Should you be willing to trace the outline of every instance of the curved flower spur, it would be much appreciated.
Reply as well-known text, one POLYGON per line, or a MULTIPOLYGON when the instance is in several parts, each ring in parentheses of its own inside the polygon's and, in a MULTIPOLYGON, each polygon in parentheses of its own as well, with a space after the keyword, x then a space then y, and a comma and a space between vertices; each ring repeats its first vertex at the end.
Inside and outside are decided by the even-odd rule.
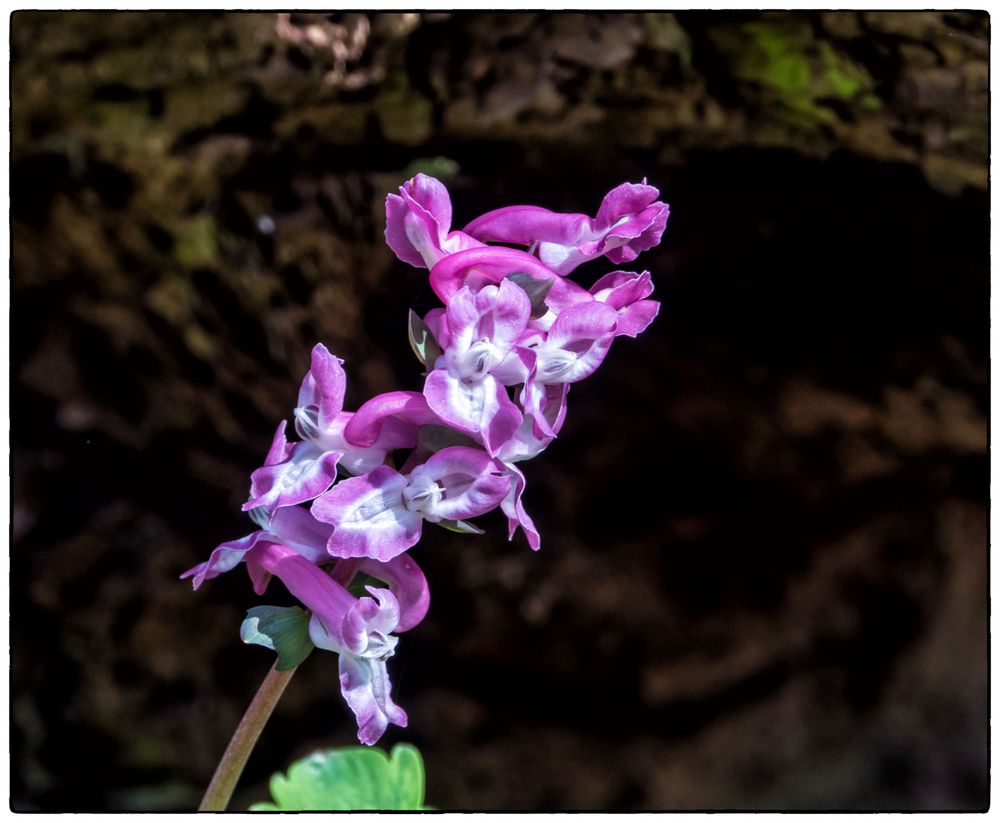
MULTIPOLYGON (((359 741, 374 745, 390 724, 406 726, 406 713, 393 702, 386 663, 395 651, 399 634, 419 624, 431 602, 426 579, 407 551, 419 542, 425 521, 468 533, 482 533, 469 520, 499 507, 509 521, 509 540, 520 527, 532 549, 540 548, 540 536, 522 502, 527 480, 518 464, 541 453, 557 436, 564 422, 570 385, 589 376, 602 364, 617 336, 635 337, 652 322, 659 310, 649 272, 611 271, 588 290, 565 277, 580 264, 603 256, 618 265, 659 243, 670 211, 647 182, 619 185, 605 197, 596 215, 560 214, 535 206, 512 206, 487 213, 460 230, 451 229, 452 211, 448 190, 436 179, 419 174, 386 198, 386 242, 403 262, 429 270, 429 283, 444 305, 409 321, 410 343, 427 371, 422 391, 391 391, 368 400, 355 413, 343 410, 346 376, 342 361, 317 343, 292 416, 299 441, 286 440, 286 420, 280 423, 261 467, 252 473, 249 500, 242 506, 260 528, 245 537, 218 545, 207 560, 184 573, 195 587, 243 563, 259 595, 276 576, 306 609, 283 610, 282 633, 296 632, 294 667, 314 646, 339 654, 341 694, 357 718, 359 741), (497 242, 525 246, 527 250, 489 244, 497 242)), ((282 637, 265 635, 256 616, 244 623, 243 638, 277 649, 282 667, 282 637)))

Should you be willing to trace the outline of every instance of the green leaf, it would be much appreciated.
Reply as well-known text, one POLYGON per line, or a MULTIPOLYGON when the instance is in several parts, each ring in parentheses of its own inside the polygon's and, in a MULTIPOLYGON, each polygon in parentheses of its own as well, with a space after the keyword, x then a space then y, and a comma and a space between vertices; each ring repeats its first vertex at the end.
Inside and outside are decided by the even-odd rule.
POLYGON ((484 530, 466 521, 460 520, 440 520, 435 524, 451 531, 464 534, 475 534, 480 535, 485 533, 484 530))
POLYGON ((524 272, 514 272, 506 277, 523 289, 531 302, 531 309, 530 318, 536 319, 544 315, 548 310, 545 301, 554 283, 553 279, 542 280, 536 279, 524 272))
POLYGON ((275 774, 269 782, 274 802, 253 804, 250 811, 337 811, 360 810, 423 810, 425 784, 422 760, 416 748, 408 744, 397 744, 392 750, 391 757, 379 748, 349 747, 317 752, 293 764, 286 775, 275 774))
POLYGON ((309 613, 297 606, 288 607, 260 606, 249 609, 240 630, 240 636, 244 643, 260 645, 275 651, 279 657, 276 668, 280 671, 287 671, 299 665, 310 653, 314 647, 309 637, 308 627, 309 613))
POLYGON ((426 367, 433 368, 435 362, 441 355, 443 351, 438 344, 426 323, 414 312, 410 309, 408 319, 408 336, 411 347, 419 360, 426 367))

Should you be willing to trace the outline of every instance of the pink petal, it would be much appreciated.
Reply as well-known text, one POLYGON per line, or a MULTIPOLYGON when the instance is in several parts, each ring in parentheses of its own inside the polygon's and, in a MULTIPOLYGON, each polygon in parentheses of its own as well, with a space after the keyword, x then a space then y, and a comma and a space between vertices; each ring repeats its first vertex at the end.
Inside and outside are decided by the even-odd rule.
POLYGON ((290 506, 316 498, 333 484, 337 476, 337 465, 343 453, 338 451, 322 451, 311 443, 297 443, 290 457, 282 463, 262 466, 251 474, 251 497, 242 507, 243 512, 260 506, 273 513, 279 507, 290 506))
POLYGON ((426 267, 423 257, 410 240, 406 228, 406 219, 410 211, 409 207, 402 197, 394 194, 388 194, 386 198, 386 223, 385 236, 387 244, 400 260, 416 267, 422 268, 426 267))
POLYGON ((309 509, 298 506, 277 508, 265 530, 265 531, 283 545, 287 546, 314 563, 319 564, 330 561, 326 548, 331 531, 330 526, 316 520, 311 514, 309 509))
POLYGON ((408 480, 389 466, 381 466, 364 476, 343 480, 315 501, 311 510, 315 518, 334 527, 327 545, 329 553, 336 557, 371 557, 384 562, 393 558, 418 542, 421 533, 422 521, 420 515, 406 509, 401 494, 408 480))
POLYGON ((596 222, 603 228, 611 227, 623 217, 632 215, 642 211, 654 203, 659 195, 659 190, 644 183, 640 184, 633 184, 626 182, 612 189, 603 199, 596 217, 596 222))
POLYGON ((212 552, 208 560, 199 564, 180 575, 181 579, 193 577, 192 584, 194 589, 198 589, 204 582, 236 567, 244 558, 247 552, 255 546, 262 536, 266 536, 265 532, 257 531, 241 538, 219 544, 212 552))
POLYGON ((523 272, 537 279, 555 279, 557 275, 542 264, 532 255, 522 251, 500 247, 482 247, 457 252, 441 259, 432 268, 430 274, 431 287, 440 299, 447 304, 453 295, 462 288, 470 277, 477 275, 475 282, 476 289, 487 283, 498 283, 513 272, 523 272))
POLYGON ((445 313, 445 309, 441 308, 432 309, 424 316, 423 321, 430 331, 438 345, 443 350, 449 345, 449 339, 447 327, 444 321, 445 313))
POLYGON ((390 694, 390 683, 384 661, 358 657, 341 653, 339 663, 339 676, 342 694, 357 719, 358 727, 358 739, 365 745, 374 745, 381 737, 390 722, 404 728, 408 721, 405 712, 392 701, 390 694))
POLYGON ((584 214, 560 214, 541 207, 527 206, 511 206, 486 213, 468 224, 463 231, 479 240, 528 245, 541 241, 546 241, 566 245, 573 245, 588 237, 593 228, 593 221, 584 214))
POLYGON ((525 331, 531 310, 530 300, 524 290, 510 280, 504 279, 497 286, 487 285, 477 292, 465 287, 453 296, 446 309, 446 323, 449 335, 449 350, 456 348, 468 348, 471 343, 486 339, 503 355, 510 351, 514 343, 525 331))
POLYGON ((558 214, 542 208, 527 206, 514 206, 490 212, 471 222, 466 228, 467 233, 479 239, 528 245, 536 244, 538 256, 545 266, 560 275, 566 275, 583 262, 605 254, 615 263, 633 260, 638 253, 655 245, 660 241, 669 213, 669 206, 655 201, 659 193, 656 188, 643 184, 624 183, 606 195, 595 219, 579 214, 558 214))
POLYGON ((647 327, 656 316, 659 310, 659 302, 645 299, 653 292, 653 286, 649 272, 640 273, 617 271, 609 274, 598 280, 590 290, 598 301, 605 303, 618 311, 619 317, 616 335, 626 335, 634 338, 647 327))
POLYGON ((533 458, 543 451, 555 437, 549 436, 539 436, 532 417, 526 415, 521 424, 515 432, 495 453, 496 458, 508 464, 533 458))
POLYGON ((414 446, 419 426, 441 422, 429 406, 423 394, 409 391, 395 391, 378 395, 361 406, 344 428, 344 437, 349 443, 362 447, 371 447, 377 443, 389 441, 392 448, 408 448, 414 446), (390 431, 383 434, 383 426, 390 423, 390 431))
POLYGON ((649 300, 641 300, 620 311, 616 335, 625 335, 633 338, 646 329, 659 312, 660 302, 649 300))
POLYGON ((399 619, 395 628, 396 632, 406 631, 420 623, 429 609, 430 597, 428 585, 424 574, 408 553, 403 553, 387 561, 378 561, 368 557, 360 560, 359 570, 387 584, 395 596, 399 606, 399 619))
POLYGON ((434 369, 425 379, 424 394, 429 406, 442 421, 461 431, 481 437, 488 451, 494 451, 515 432, 521 421, 521 412, 510 399, 504 387, 491 375, 487 374, 478 381, 470 383, 453 376, 446 369, 434 369))
POLYGON ((594 301, 590 303, 573 306, 560 313, 550 329, 547 340, 535 349, 537 358, 536 379, 541 383, 575 382, 589 376, 599 366, 610 347, 613 340, 618 320, 618 313, 605 303, 594 301))
POLYGON ((596 299, 609 305, 618 310, 625 308, 633 303, 646 298, 653 292, 653 285, 649 272, 645 271, 640 274, 634 272, 616 271, 603 276, 591 287, 590 291, 596 299))
POLYGON ((289 547, 262 541, 248 555, 247 562, 255 564, 274 576, 279 578, 293 596, 330 626, 339 626, 348 612, 358 602, 346 589, 338 584, 322 569, 289 547))
MULTIPOLYGON (((366 588, 372 596, 359 598, 344 617, 341 626, 343 648, 352 653, 372 656, 373 651, 377 654, 380 648, 384 648, 388 634, 394 630, 398 623, 400 612, 399 604, 390 590, 367 586, 366 588), (376 637, 376 631, 384 636, 378 640, 383 644, 372 649, 371 641, 376 637)), ((394 645, 395 639, 390 641, 394 645)))
POLYGON ((669 205, 659 203, 651 206, 622 225, 610 230, 605 241, 608 249, 606 255, 610 261, 616 264, 630 262, 636 258, 640 252, 650 249, 659 244, 669 217, 669 205))
POLYGON ((281 463, 288 459, 292 454, 296 444, 287 442, 285 435, 286 427, 286 421, 282 419, 277 428, 270 447, 265 457, 263 465, 267 466, 281 463))
POLYGON ((385 235, 387 243, 400 259, 417 267, 428 267, 440 252, 442 241, 451 224, 451 204, 447 191, 441 183, 433 178, 419 174, 401 187, 399 195, 388 195, 386 202, 387 222, 385 235))
MULTIPOLYGON (((230 570, 244 560, 247 553, 259 543, 265 541, 286 546, 313 563, 321 563, 330 558, 325 548, 331 527, 317 522, 306 509, 299 507, 285 507, 277 510, 264 529, 259 530, 236 540, 224 542, 215 548, 207 561, 183 573, 180 578, 194 577, 193 584, 195 590, 206 580, 230 570)), ((262 593, 267 581, 256 577, 250 569, 257 592, 262 593)))
MULTIPOLYGON (((533 350, 520 345, 516 345, 502 362, 491 370, 491 374, 504 386, 514 386, 524 383, 535 364, 535 355, 533 350)), ((536 334, 529 329, 520 339, 522 341, 530 338, 536 334)))
POLYGON ((441 520, 460 520, 481 515, 497 507, 509 490, 511 480, 506 475, 503 465, 492 459, 483 450, 460 446, 454 446, 443 449, 432 456, 428 461, 411 472, 410 481, 413 486, 421 482, 437 484, 443 491, 443 496, 440 500, 430 503, 422 509, 423 517, 434 522, 441 520))
POLYGON ((534 368, 526 380, 521 396, 525 417, 530 417, 533 422, 534 432, 539 439, 554 438, 562 427, 567 410, 566 399, 569 388, 569 383, 551 384, 542 384, 537 382, 534 368))
POLYGON ((450 228, 452 220, 452 207, 449 194, 446 187, 436 178, 419 173, 401 187, 401 194, 413 209, 422 209, 434 222, 442 234, 446 233, 450 228))
POLYGON ((418 267, 430 267, 443 256, 483 244, 462 232, 449 232, 452 216, 451 202, 446 188, 436 179, 419 173, 400 188, 400 195, 387 195, 386 206, 387 217, 385 234, 387 243, 400 259, 418 267))
POLYGON ((506 464, 506 468, 511 478, 511 485, 508 493, 500 505, 503 512, 508 519, 508 539, 512 540, 518 527, 522 528, 532 550, 538 550, 540 546, 540 535, 532 520, 524 508, 521 499, 526 483, 523 473, 515 466, 511 464, 506 464))
POLYGON ((298 407, 315 406, 319 409, 318 421, 321 428, 325 428, 342 410, 346 384, 346 375, 342 367, 343 360, 332 355, 323 344, 315 344, 311 354, 311 367, 302 383, 298 398, 298 407))

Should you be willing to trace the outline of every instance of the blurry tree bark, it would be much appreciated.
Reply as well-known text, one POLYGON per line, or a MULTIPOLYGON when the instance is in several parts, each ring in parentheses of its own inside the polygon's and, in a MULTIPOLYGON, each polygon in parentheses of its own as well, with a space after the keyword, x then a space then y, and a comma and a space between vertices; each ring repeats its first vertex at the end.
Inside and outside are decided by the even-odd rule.
MULTIPOLYGON (((277 418, 271 383, 258 378, 253 354, 206 329, 248 325, 272 358, 303 363, 301 325, 311 323, 350 354, 359 341, 361 317, 344 309, 334 324, 323 309, 368 288, 388 257, 364 258, 322 229, 323 216, 363 233, 378 223, 381 206, 369 171, 383 169, 383 190, 402 178, 408 158, 446 154, 449 146, 479 143, 485 151, 514 146, 530 161, 537 146, 566 147, 598 169, 620 151, 642 152, 652 166, 680 164, 690 151, 742 146, 788 148, 815 157, 839 150, 919 167, 933 185, 953 194, 966 186, 984 190, 987 177, 987 15, 983 13, 900 12, 620 14, 538 13, 467 14, 77 13, 15 12, 12 21, 12 189, 14 292, 34 287, 62 290, 61 310, 96 328, 119 353, 134 344, 152 361, 200 363, 222 386, 252 396, 261 416, 277 418), (325 163, 340 174, 307 180, 300 169, 325 163), (217 299, 198 280, 222 279, 225 299, 217 299), (279 273, 293 269, 304 279, 296 295, 279 273), (260 329, 252 319, 267 311, 268 320, 260 329), (168 335, 181 351, 163 349, 168 335), (308 292, 314 306, 298 305, 308 292)), ((171 400, 146 415, 140 399, 118 396, 104 409, 80 393, 60 410, 63 425, 81 429, 101 419, 116 436, 136 446, 155 428, 188 428, 204 417, 223 439, 237 441, 244 428, 217 393, 194 395, 180 383, 155 391, 171 400)), ((61 398, 87 378, 47 368, 46 343, 23 378, 47 395, 61 398)), ((443 158, 421 167, 447 178, 454 165, 443 158)))

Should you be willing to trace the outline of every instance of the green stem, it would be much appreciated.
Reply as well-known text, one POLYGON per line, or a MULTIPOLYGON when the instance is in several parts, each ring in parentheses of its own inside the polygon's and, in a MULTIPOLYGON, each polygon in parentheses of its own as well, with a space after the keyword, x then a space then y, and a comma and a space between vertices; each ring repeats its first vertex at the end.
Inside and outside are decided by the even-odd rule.
POLYGON ((224 811, 227 806, 248 759, 265 725, 295 670, 277 671, 277 662, 265 678, 242 718, 219 763, 197 811, 224 811))

